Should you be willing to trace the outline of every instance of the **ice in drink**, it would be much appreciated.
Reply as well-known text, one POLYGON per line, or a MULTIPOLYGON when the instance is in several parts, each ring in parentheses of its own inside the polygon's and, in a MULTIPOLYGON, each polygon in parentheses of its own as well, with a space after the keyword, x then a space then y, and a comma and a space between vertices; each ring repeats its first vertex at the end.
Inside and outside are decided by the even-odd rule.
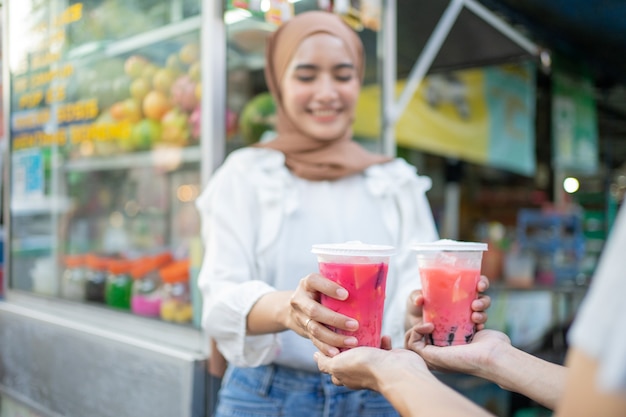
POLYGON ((483 243, 463 242, 448 240, 441 240, 436 242, 417 245, 413 247, 417 254, 420 277, 424 299, 423 312, 424 321, 434 325, 434 331, 428 337, 431 344, 438 346, 446 346, 466 344, 472 341, 475 331, 475 325, 471 319, 471 303, 477 296, 476 287, 480 277, 482 256, 483 251, 487 249, 487 245, 483 243))
POLYGON ((313 252, 318 255, 319 269, 322 275, 342 286, 349 294, 347 299, 339 300, 323 295, 321 297, 321 304, 335 311, 359 321, 359 327, 355 332, 338 329, 332 329, 338 333, 356 337, 358 341, 358 346, 380 347, 381 332, 389 258, 395 252, 392 246, 369 245, 358 242, 349 242, 342 244, 314 245, 313 252))

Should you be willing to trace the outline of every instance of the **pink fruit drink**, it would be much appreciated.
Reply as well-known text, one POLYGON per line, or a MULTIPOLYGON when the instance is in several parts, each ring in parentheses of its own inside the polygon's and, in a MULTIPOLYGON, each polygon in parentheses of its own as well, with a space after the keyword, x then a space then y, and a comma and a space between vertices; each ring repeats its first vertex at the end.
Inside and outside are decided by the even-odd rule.
POLYGON ((430 343, 439 346, 446 346, 466 344, 471 341, 475 332, 475 326, 471 319, 471 304, 477 295, 476 286, 480 276, 480 269, 457 268, 452 266, 432 266, 420 268, 423 295, 425 299, 423 309, 424 321, 434 323, 434 331, 430 336, 430 343))
POLYGON ((359 346, 380 347, 381 330, 385 296, 385 292, 388 264, 383 262, 371 264, 325 263, 320 261, 319 268, 322 275, 336 282, 348 291, 349 295, 347 299, 342 301, 323 295, 321 297, 321 304, 335 311, 355 319, 359 322, 359 327, 355 332, 333 329, 337 333, 357 337, 359 346))

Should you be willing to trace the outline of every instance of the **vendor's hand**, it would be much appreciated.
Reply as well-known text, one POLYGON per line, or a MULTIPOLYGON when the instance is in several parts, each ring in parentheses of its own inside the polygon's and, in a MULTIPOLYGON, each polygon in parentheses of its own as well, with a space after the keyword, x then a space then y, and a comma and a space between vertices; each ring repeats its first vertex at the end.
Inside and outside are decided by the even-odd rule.
POLYGON ((476 333, 471 343, 464 345, 459 345, 440 347, 427 344, 424 336, 432 332, 434 326, 430 323, 426 323, 414 327, 406 333, 405 347, 419 354, 425 361, 430 369, 442 371, 458 372, 477 376, 481 376, 481 371, 490 368, 490 362, 511 346, 511 341, 507 335, 499 331, 487 329, 476 333))
MULTIPOLYGON (((489 281, 487 277, 481 275, 477 285, 477 289, 478 295, 477 299, 472 302, 471 307, 473 311, 471 317, 472 321, 476 324, 476 330, 483 330, 488 317, 486 310, 491 306, 491 298, 483 293, 489 288, 489 281)), ((405 328, 409 329, 415 326, 423 323, 423 313, 422 309, 424 300, 421 290, 414 290, 409 296, 407 302, 407 312, 405 328)))
POLYGON ((342 385, 352 389, 368 389, 379 391, 381 382, 395 378, 408 368, 413 372, 431 375, 424 361, 419 355, 405 349, 386 350, 369 347, 356 347, 343 352, 331 358, 319 352, 314 353, 314 357, 321 372, 330 374, 333 384, 342 385))
POLYGON ((350 317, 340 314, 327 308, 320 303, 320 295, 324 294, 335 299, 344 300, 348 297, 348 292, 343 288, 334 282, 317 273, 313 273, 302 279, 290 299, 290 308, 287 326, 301 336, 309 338, 320 351, 329 356, 337 355, 341 348, 353 347, 357 345, 357 340, 354 336, 339 335, 326 326, 354 332, 358 327, 358 322, 350 317))

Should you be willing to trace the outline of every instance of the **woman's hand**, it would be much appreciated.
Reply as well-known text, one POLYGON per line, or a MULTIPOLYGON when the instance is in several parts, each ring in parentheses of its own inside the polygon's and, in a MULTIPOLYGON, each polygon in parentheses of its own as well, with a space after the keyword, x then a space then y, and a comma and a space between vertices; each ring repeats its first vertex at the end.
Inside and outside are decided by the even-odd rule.
POLYGON ((287 326, 301 336, 309 338, 320 351, 329 356, 338 355, 339 349, 357 346, 357 340, 354 336, 339 335, 328 327, 354 331, 358 328, 358 322, 351 318, 328 309, 320 303, 320 295, 324 294, 335 299, 344 300, 348 297, 348 292, 343 288, 334 282, 317 273, 313 273, 300 280, 299 284, 290 299, 290 308, 287 320, 287 326))
MULTIPOLYGON (((487 295, 483 294, 489 287, 489 279, 485 276, 481 276, 477 284, 477 289, 478 295, 477 299, 472 302, 471 307, 473 311, 471 317, 472 321, 476 324, 476 330, 483 330, 488 317, 486 310, 491 306, 491 298, 487 295)), ((409 296, 407 302, 407 312, 405 326, 406 330, 423 323, 423 313, 422 309, 424 300, 421 290, 414 290, 409 296)))

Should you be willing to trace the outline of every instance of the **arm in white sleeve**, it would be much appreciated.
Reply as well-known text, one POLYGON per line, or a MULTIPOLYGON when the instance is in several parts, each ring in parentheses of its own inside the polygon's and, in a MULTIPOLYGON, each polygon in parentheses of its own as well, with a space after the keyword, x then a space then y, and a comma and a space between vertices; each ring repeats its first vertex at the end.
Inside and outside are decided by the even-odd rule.
POLYGON ((205 253, 198 281, 198 285, 204 300, 202 324, 209 336, 216 340, 219 350, 229 362, 239 366, 255 366, 270 363, 275 357, 279 348, 277 334, 271 334, 250 336, 246 335, 248 313, 260 297, 275 289, 263 280, 255 266, 255 249, 258 236, 259 209, 255 191, 247 178, 248 173, 235 163, 228 161, 217 171, 206 189, 198 199, 197 204, 202 220, 202 234, 205 246, 205 253))

